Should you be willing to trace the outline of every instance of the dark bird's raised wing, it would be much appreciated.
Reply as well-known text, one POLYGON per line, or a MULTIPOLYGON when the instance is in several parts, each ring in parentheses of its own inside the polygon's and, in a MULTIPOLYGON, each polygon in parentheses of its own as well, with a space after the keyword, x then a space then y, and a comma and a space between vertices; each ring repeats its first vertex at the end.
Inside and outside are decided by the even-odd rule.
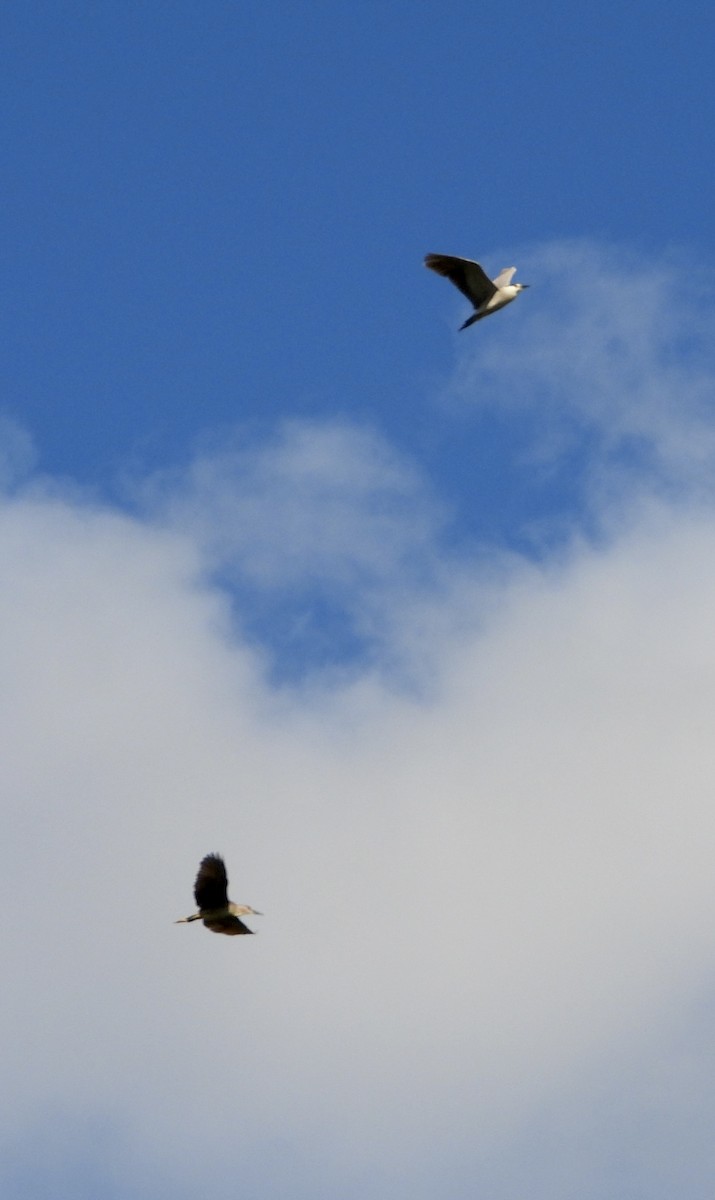
POLYGON ((225 865, 220 856, 214 854, 206 856, 202 861, 196 879, 194 887, 194 895, 199 910, 213 910, 225 908, 228 902, 227 892, 228 886, 227 875, 225 865))
POLYGON ((214 932, 232 935, 253 934, 254 931, 250 930, 240 919, 232 915, 224 915, 226 916, 204 918, 203 923, 208 929, 214 932))
POLYGON ((424 261, 426 267, 447 278, 465 295, 476 308, 495 294, 497 288, 477 262, 457 257, 435 254, 428 254, 424 261))

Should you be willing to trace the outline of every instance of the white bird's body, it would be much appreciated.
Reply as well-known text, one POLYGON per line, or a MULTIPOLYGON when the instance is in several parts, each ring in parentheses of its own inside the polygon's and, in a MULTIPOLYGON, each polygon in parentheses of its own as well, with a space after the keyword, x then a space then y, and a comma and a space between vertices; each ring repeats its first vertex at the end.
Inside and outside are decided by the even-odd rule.
POLYGON ((493 281, 486 274, 480 264, 475 261, 446 255, 428 254, 424 259, 425 266, 450 280, 473 304, 475 311, 459 329, 463 329, 486 316, 490 315, 513 301, 519 293, 530 285, 511 282, 516 271, 516 267, 504 268, 493 281))

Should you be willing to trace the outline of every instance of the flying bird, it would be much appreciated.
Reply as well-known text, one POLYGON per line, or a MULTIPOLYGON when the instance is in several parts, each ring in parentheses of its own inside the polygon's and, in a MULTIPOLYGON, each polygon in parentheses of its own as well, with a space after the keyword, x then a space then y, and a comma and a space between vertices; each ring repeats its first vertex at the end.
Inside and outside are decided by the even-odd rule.
POLYGON ((479 263, 475 261, 447 255, 427 254, 424 260, 425 266, 450 280, 473 304, 475 311, 459 328, 462 330, 513 301, 520 292, 530 285, 511 282, 517 268, 513 267, 503 269, 494 281, 490 280, 479 263))
POLYGON ((237 905, 229 901, 227 892, 228 886, 227 871, 223 860, 218 854, 209 854, 201 862, 194 886, 194 895, 199 911, 174 923, 184 923, 201 920, 207 928, 215 932, 231 935, 253 934, 253 932, 238 917, 245 914, 263 915, 247 905, 237 905))

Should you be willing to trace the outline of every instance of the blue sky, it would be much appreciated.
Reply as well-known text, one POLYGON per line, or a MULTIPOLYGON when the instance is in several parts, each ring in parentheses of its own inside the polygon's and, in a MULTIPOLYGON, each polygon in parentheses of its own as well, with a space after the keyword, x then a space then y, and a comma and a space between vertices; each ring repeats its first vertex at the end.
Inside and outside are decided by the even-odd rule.
MULTIPOLYGON (((713 19, 694 6, 605 4, 576 13, 567 4, 508 4, 481 11, 468 4, 314 5, 199 4, 94 6, 55 3, 7 6, 3 15, 5 140, 3 299, 5 405, 32 426, 45 467, 104 487, 129 456, 146 465, 175 462, 207 431, 245 422, 265 427, 286 416, 345 413, 378 423, 409 449, 434 443, 433 390, 455 351, 439 322, 457 314, 455 299, 420 266, 426 248, 478 256, 497 267, 520 251, 521 276, 529 277, 529 248, 553 239, 590 238, 658 258, 675 249, 699 264, 712 241, 708 114, 714 100, 709 48, 713 19)), ((430 469, 448 477, 462 431, 433 451, 430 469)))
POLYGON ((7 1055, 0 1182, 21 1200, 333 1197, 572 1200, 710 1198, 712 1187, 713 902, 715 447, 713 312, 712 16, 694 5, 203 3, 6 5, 0 18, 4 152, 0 441, 0 751, 9 907, 3 1026, 13 1031, 7 1055), (227 855, 235 897, 265 911, 258 937, 234 942, 170 923, 188 909, 197 861, 212 849, 227 855), (421 264, 428 250, 476 257, 493 273, 513 263, 532 288, 509 309, 461 334, 464 299, 421 264))

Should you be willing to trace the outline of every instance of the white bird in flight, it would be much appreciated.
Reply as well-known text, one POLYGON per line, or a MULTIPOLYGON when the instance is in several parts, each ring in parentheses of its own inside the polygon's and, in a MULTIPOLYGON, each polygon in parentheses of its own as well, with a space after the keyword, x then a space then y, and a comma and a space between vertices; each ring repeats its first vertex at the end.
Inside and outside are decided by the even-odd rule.
POLYGON ((253 934, 254 933, 238 917, 245 914, 263 915, 247 905, 237 905, 229 901, 227 892, 228 886, 226 867, 221 857, 216 854, 209 854, 201 862, 194 886, 194 895, 199 911, 174 923, 186 923, 202 919, 205 926, 212 931, 229 935, 253 934))
POLYGON ((450 280, 473 304, 475 311, 459 328, 462 330, 513 301, 520 292, 530 286, 522 283, 511 284, 511 280, 516 272, 516 267, 504 268, 493 281, 488 277, 480 264, 475 261, 447 255, 427 254, 424 260, 425 266, 450 280))

